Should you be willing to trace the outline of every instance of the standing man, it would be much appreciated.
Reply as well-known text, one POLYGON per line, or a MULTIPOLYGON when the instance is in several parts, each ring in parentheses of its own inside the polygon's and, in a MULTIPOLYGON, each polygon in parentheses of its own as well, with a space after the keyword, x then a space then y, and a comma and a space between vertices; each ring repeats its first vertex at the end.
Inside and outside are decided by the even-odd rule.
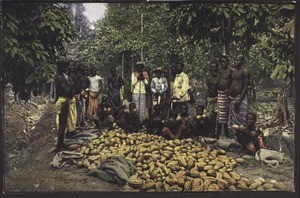
POLYGON ((174 107, 178 113, 179 112, 180 112, 182 108, 183 104, 184 105, 186 106, 188 101, 190 100, 190 96, 188 91, 189 87, 189 77, 183 72, 184 64, 182 63, 178 63, 176 64, 177 68, 176 71, 177 71, 173 86, 173 92, 172 96, 174 107))
POLYGON ((54 77, 56 90, 57 100, 55 104, 56 110, 56 125, 58 138, 57 147, 55 151, 57 152, 61 151, 64 147, 64 137, 66 131, 66 137, 70 137, 74 133, 76 126, 76 101, 74 97, 74 93, 73 89, 75 84, 66 74, 68 67, 68 63, 65 61, 59 61, 57 64, 57 73, 54 77))
POLYGON ((211 134, 215 134, 217 114, 217 106, 218 86, 218 63, 215 61, 211 63, 210 68, 210 75, 206 82, 207 90, 206 109, 209 116, 209 131, 211 134))
POLYGON ((231 126, 234 124, 240 125, 244 125, 246 124, 245 119, 248 112, 248 99, 247 94, 249 83, 249 74, 247 70, 243 66, 245 62, 244 57, 243 55, 238 55, 235 59, 234 63, 235 67, 235 71, 234 69, 232 73, 232 78, 233 80, 231 86, 231 95, 232 99, 230 103, 230 111, 229 122, 229 126, 231 126))
POLYGON ((217 137, 219 140, 222 129, 222 127, 224 128, 224 132, 226 137, 229 137, 228 123, 229 115, 229 93, 232 81, 232 70, 229 66, 229 60, 228 56, 224 55, 219 58, 219 60, 221 67, 219 74, 218 82, 217 86, 218 90, 217 109, 218 113, 217 114, 217 137))
POLYGON ((131 81, 132 100, 136 105, 137 112, 139 120, 140 124, 141 123, 145 120, 144 119, 148 117, 148 113, 146 103, 146 85, 148 85, 149 81, 149 77, 147 73, 148 72, 143 71, 144 67, 145 67, 143 63, 141 62, 137 62, 136 65, 136 70, 133 74, 132 72, 131 81))
POLYGON ((117 74, 116 69, 117 68, 111 68, 111 76, 109 76, 107 80, 108 90, 108 101, 110 105, 114 108, 115 108, 114 99, 115 97, 119 97, 120 99, 120 93, 121 87, 125 84, 124 81, 121 76, 117 74))
POLYGON ((90 81, 89 96, 88 101, 87 118, 91 120, 92 120, 93 115, 97 113, 98 112, 99 100, 99 95, 103 85, 103 80, 100 76, 96 75, 96 68, 94 65, 91 69, 91 75, 88 77, 90 81))
MULTIPOLYGON (((166 99, 166 94, 165 94, 168 88, 168 83, 166 78, 164 77, 162 77, 163 71, 161 67, 158 67, 154 70, 155 76, 151 81, 151 91, 153 95, 153 104, 154 106, 158 104, 164 103, 164 102, 166 99)), ((165 113, 164 111, 163 113, 165 113)))

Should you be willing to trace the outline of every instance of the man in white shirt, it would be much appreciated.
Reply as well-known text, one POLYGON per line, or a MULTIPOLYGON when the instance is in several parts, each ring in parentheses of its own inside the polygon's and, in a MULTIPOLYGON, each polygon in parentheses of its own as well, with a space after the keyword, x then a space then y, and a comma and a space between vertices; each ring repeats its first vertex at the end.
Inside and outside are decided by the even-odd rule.
POLYGON ((163 71, 161 67, 159 67, 154 70, 155 76, 151 81, 151 91, 153 94, 153 106, 155 106, 157 104, 161 104, 165 99, 165 94, 168 88, 168 83, 166 78, 164 77, 162 77, 163 71))
POLYGON ((148 114, 146 104, 146 91, 145 87, 149 82, 149 77, 147 73, 148 72, 143 71, 144 67, 145 67, 143 63, 141 62, 137 62, 136 65, 136 70, 133 74, 132 72, 131 81, 132 100, 136 105, 137 113, 139 118, 139 122, 141 123, 145 120, 144 119, 148 117, 147 114, 148 114))
POLYGON ((88 77, 90 81, 89 94, 88 102, 87 117, 88 119, 92 119, 93 115, 97 113, 98 112, 99 100, 99 96, 101 89, 102 91, 103 84, 103 80, 100 76, 96 75, 96 68, 95 66, 91 68, 91 76, 88 77))

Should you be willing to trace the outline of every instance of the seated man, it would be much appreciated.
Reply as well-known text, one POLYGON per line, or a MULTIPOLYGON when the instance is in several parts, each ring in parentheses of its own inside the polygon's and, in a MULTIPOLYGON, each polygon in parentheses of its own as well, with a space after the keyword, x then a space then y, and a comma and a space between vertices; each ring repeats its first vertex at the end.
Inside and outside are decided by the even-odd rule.
POLYGON ((236 133, 237 141, 241 144, 242 144, 245 149, 247 149, 248 153, 252 155, 253 155, 260 149, 266 148, 265 147, 265 142, 264 137, 262 131, 258 128, 255 125, 257 117, 254 113, 248 113, 246 116, 246 127, 242 126, 234 125, 232 127, 236 133))
POLYGON ((129 108, 130 109, 125 109, 124 112, 125 112, 124 117, 125 118, 124 120, 123 127, 120 127, 127 132, 131 133, 132 132, 137 132, 138 130, 141 126, 141 124, 139 124, 139 120, 137 112, 135 103, 130 103, 129 108))
POLYGON ((176 120, 180 122, 182 122, 178 130, 178 132, 175 137, 178 139, 186 138, 190 136, 191 134, 190 128, 192 123, 192 119, 188 112, 188 106, 185 104, 183 104, 181 108, 181 113, 177 116, 176 120))
MULTIPOLYGON (((190 134, 190 130, 189 130, 192 123, 192 119, 190 115, 188 113, 188 108, 186 104, 182 104, 184 105, 181 108, 181 113, 176 116, 178 117, 175 117, 175 121, 171 121, 173 122, 173 130, 169 130, 171 129, 168 127, 164 127, 163 130, 163 134, 168 136, 172 139, 180 139, 188 137, 190 134)), ((167 126, 168 126, 169 123, 167 121, 167 126)))
POLYGON ((113 118, 111 109, 106 96, 103 96, 100 104, 98 108, 98 113, 93 116, 93 120, 97 128, 100 129, 104 127, 109 127, 107 128, 112 129, 114 121, 114 118, 113 118))
POLYGON ((127 92, 127 98, 123 101, 123 105, 125 105, 127 109, 129 109, 129 105, 132 101, 132 92, 127 92))
POLYGON ((182 123, 182 121, 176 120, 177 116, 177 114, 176 109, 172 109, 170 113, 169 120, 168 118, 164 124, 165 125, 162 130, 162 136, 166 138, 167 139, 172 139, 172 140, 176 139, 175 136, 177 134, 179 127, 182 123))
POLYGON ((196 116, 193 117, 193 121, 190 128, 191 132, 191 136, 193 137, 198 136, 209 136, 209 117, 204 114, 204 107, 200 105, 196 107, 196 116))
POLYGON ((145 124, 145 125, 147 129, 148 133, 153 134, 160 134, 163 128, 163 115, 161 111, 161 106, 159 105, 155 105, 154 107, 154 111, 152 116, 151 117, 150 121, 145 124))

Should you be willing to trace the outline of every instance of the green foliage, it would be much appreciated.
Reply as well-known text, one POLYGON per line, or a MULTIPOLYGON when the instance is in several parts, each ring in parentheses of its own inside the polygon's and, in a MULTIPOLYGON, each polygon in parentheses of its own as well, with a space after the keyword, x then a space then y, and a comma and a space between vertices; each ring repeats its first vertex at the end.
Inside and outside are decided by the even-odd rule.
POLYGON ((14 91, 18 93, 25 90, 30 93, 31 91, 36 95, 42 93, 45 89, 55 71, 55 63, 57 58, 64 55, 66 43, 70 42, 73 36, 73 31, 70 19, 70 13, 66 10, 55 4, 49 3, 21 3, 3 2, 3 47, 4 51, 2 63, 4 66, 6 83, 12 83, 14 91))

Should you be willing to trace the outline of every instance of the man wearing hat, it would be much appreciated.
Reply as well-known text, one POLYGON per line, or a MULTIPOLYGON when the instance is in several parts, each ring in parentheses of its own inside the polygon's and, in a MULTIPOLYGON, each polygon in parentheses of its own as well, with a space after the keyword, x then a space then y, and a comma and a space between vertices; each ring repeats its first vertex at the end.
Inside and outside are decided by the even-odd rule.
POLYGON ((190 99, 190 96, 188 91, 189 87, 189 77, 183 72, 184 64, 182 63, 178 63, 176 64, 177 68, 177 73, 174 82, 173 87, 172 100, 173 98, 174 107, 178 113, 179 112, 180 112, 182 108, 183 105, 187 105, 187 103, 190 99))
POLYGON ((151 91, 153 94, 153 106, 159 104, 160 104, 164 101, 165 97, 165 94, 168 88, 168 83, 166 78, 161 75, 164 73, 161 67, 158 67, 154 70, 155 76, 151 81, 151 91))
POLYGON ((131 86, 132 98, 132 102, 136 104, 137 113, 139 118, 139 122, 141 123, 145 120, 144 119, 148 117, 148 113, 146 105, 146 86, 149 82, 149 77, 147 73, 148 72, 143 71, 143 70, 145 66, 142 62, 137 62, 136 65, 136 71, 132 74, 131 79, 131 86))

